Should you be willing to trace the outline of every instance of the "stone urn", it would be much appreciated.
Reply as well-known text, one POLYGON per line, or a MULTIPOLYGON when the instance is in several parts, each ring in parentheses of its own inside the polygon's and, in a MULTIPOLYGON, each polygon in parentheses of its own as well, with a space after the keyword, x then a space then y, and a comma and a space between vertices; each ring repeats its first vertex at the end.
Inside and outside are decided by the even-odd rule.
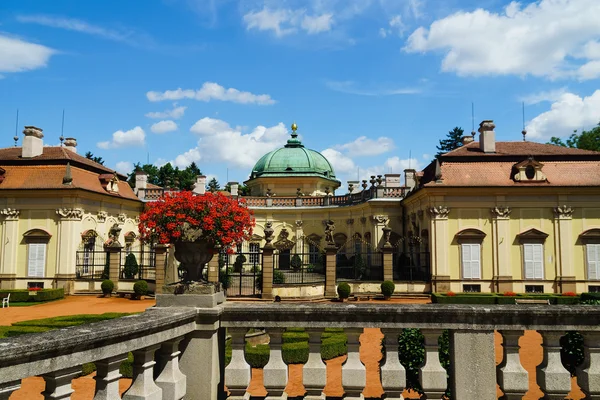
POLYGON ((175 242, 175 251, 174 255, 177 261, 181 263, 180 268, 185 270, 183 280, 188 282, 193 281, 202 281, 202 275, 205 265, 213 258, 214 252, 214 247, 213 242, 205 239, 199 239, 195 241, 181 241, 175 242))

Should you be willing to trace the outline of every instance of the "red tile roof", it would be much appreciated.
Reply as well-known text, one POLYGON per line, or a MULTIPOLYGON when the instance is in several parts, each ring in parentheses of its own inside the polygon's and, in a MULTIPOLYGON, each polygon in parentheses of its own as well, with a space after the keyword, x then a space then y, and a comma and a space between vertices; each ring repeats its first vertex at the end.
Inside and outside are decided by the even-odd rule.
POLYGON ((569 148, 555 145, 526 141, 522 142, 496 142, 496 153, 484 153, 479 147, 479 142, 473 142, 446 153, 441 157, 468 156, 484 156, 488 157, 509 156, 541 156, 548 155, 555 156, 588 155, 592 155, 600 156, 600 152, 573 148, 569 148))

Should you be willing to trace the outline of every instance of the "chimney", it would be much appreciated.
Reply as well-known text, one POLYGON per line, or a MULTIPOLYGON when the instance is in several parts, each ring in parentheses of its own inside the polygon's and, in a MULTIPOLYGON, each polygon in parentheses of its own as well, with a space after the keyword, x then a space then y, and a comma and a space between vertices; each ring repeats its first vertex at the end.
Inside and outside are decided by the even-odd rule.
POLYGON ((474 140, 473 136, 469 135, 468 135, 461 137, 461 141, 463 146, 473 142, 474 140))
POLYGON ((43 136, 42 129, 34 126, 25 126, 23 133, 25 136, 22 147, 22 157, 27 158, 36 157, 42 155, 43 151, 43 136))
POLYGON ((239 184, 238 182, 229 182, 228 184, 230 187, 230 192, 231 196, 238 196, 238 192, 239 184))
POLYGON ((404 170, 405 178, 405 186, 409 189, 407 190, 412 191, 416 186, 416 170, 414 169, 406 169, 404 170))
POLYGON ((134 191, 136 195, 139 193, 140 189, 146 189, 147 187, 148 176, 147 175, 143 170, 139 169, 135 171, 135 184, 134 191))
POLYGON ((77 143, 77 142, 75 138, 65 138, 64 143, 65 148, 75 153, 77 153, 77 147, 76 149, 77 143))
POLYGON ((495 153, 495 133, 494 131, 495 125, 492 120, 485 120, 480 123, 479 131, 480 133, 480 149, 485 153, 495 153))
POLYGON ((386 188, 398 188, 401 186, 400 181, 401 174, 393 174, 389 173, 391 174, 385 174, 384 177, 384 184, 386 188))
POLYGON ((206 190, 206 176, 202 175, 198 175, 196 179, 196 183, 194 184, 193 191, 196 194, 201 194, 201 195, 205 194, 206 190))

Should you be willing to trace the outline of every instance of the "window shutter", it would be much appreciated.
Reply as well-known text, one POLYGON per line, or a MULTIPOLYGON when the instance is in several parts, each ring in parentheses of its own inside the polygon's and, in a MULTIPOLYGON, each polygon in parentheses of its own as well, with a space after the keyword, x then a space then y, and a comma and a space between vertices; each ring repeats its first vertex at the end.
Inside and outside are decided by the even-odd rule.
POLYGON ((543 244, 533 244, 533 251, 534 273, 534 279, 543 279, 544 275, 543 266, 543 244))
POLYGON ((592 280, 596 280, 600 279, 600 275, 599 271, 600 267, 600 244, 587 244, 586 247, 587 253, 588 275, 588 279, 592 280))
POLYGON ((35 277, 44 277, 45 262, 46 252, 46 243, 29 243, 28 270, 28 276, 35 277))
POLYGON ((480 244, 472 244, 471 247, 471 277, 475 279, 481 279, 480 252, 480 244))
POLYGON ((471 257, 470 244, 463 244, 461 245, 462 253, 462 270, 463 278, 467 279, 472 277, 471 276, 471 257))
POLYGON ((525 244, 523 245, 524 253, 524 263, 525 275, 525 279, 534 279, 534 273, 533 250, 533 244, 525 244))

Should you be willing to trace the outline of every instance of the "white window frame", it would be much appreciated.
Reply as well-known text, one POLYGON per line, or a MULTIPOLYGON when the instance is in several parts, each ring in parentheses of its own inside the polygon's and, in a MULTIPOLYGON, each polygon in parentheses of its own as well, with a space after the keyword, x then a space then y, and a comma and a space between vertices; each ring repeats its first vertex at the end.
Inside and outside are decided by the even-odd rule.
POLYGON ((600 280, 600 243, 588 243, 585 245, 586 249, 586 268, 588 280, 600 280))
POLYGON ((481 243, 461 243, 461 270, 463 279, 481 279, 481 243), (476 250, 475 254, 472 252, 476 250))
POLYGON ((260 244, 255 242, 252 242, 248 244, 249 249, 249 253, 248 262, 254 265, 259 263, 260 261, 260 255, 259 257, 260 251, 260 244))
POLYGON ((47 243, 41 242, 32 242, 27 244, 28 246, 27 271, 27 277, 37 277, 41 278, 45 277, 46 262, 47 256, 47 243), (40 256, 39 251, 41 251, 41 261, 40 256))
POLYGON ((523 276, 525 280, 544 280, 544 243, 523 243, 523 276))

